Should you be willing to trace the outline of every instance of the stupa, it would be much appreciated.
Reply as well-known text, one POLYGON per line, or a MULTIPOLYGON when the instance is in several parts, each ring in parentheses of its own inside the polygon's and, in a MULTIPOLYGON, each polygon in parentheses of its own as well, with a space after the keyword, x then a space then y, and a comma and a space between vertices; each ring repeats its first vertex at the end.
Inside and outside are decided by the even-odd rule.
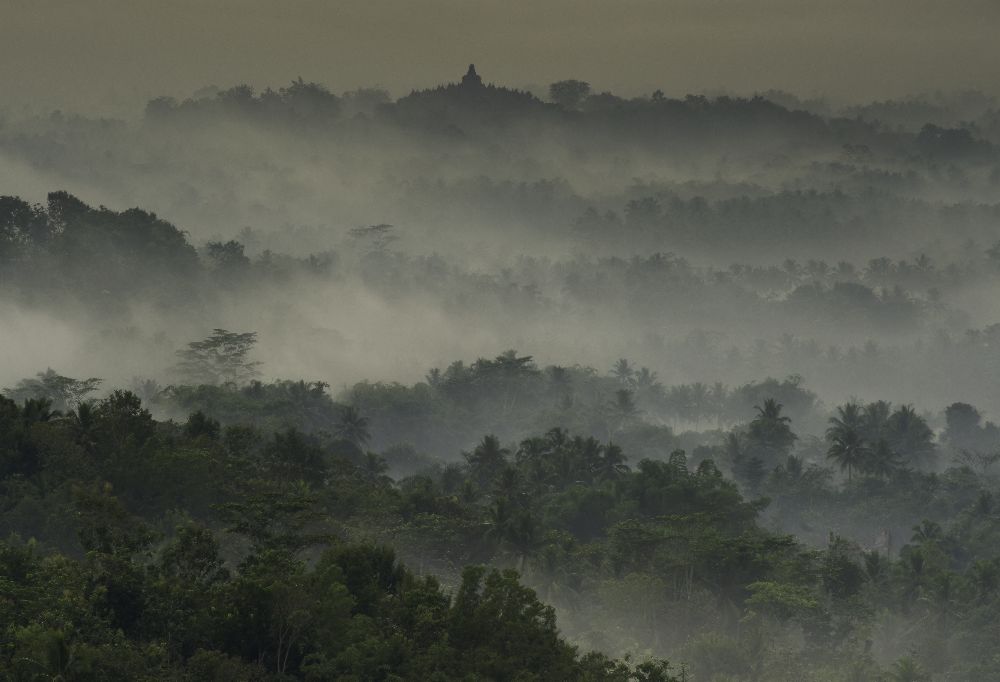
POLYGON ((479 88, 483 86, 482 79, 475 70, 474 64, 470 64, 466 73, 463 77, 461 83, 462 87, 467 88, 479 88))

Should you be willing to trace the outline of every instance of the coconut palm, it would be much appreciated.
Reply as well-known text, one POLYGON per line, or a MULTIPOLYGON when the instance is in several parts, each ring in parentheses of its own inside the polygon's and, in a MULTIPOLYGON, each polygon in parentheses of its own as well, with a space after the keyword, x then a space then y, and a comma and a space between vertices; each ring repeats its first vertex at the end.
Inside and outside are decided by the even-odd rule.
POLYGON ((622 448, 612 443, 609 443, 602 448, 600 457, 594 465, 594 475, 600 480, 613 480, 628 472, 629 468, 626 463, 626 457, 623 452, 622 448))
POLYGON ((509 450, 503 447, 495 435, 490 434, 484 437, 472 452, 464 454, 469 466, 472 477, 484 490, 489 484, 507 465, 509 450))
POLYGON ((888 479, 898 470, 901 464, 900 458, 891 448, 885 439, 880 439, 870 453, 868 461, 864 464, 863 468, 865 472, 877 478, 883 478, 888 479))
POLYGON ((850 402, 837 408, 837 416, 831 417, 829 421, 830 425, 826 432, 827 439, 831 441, 852 432, 859 434, 863 432, 865 424, 861 405, 855 402, 850 402))
POLYGON ((888 429, 888 424, 891 413, 891 404, 883 400, 879 400, 868 404, 862 409, 862 434, 864 438, 870 442, 875 442, 886 436, 888 429))
POLYGON ((869 459, 871 453, 870 448, 857 431, 849 430, 837 434, 831 440, 831 444, 826 457, 835 461, 841 469, 847 471, 849 481, 852 480, 853 472, 863 468, 869 459))
POLYGON ((343 440, 348 441, 362 449, 371 439, 371 434, 369 430, 369 420, 361 415, 356 407, 349 405, 342 408, 339 420, 335 428, 336 435, 343 440))
POLYGON ((618 433, 637 419, 640 413, 634 402, 633 391, 626 389, 615 390, 615 398, 608 404, 608 439, 618 433))
POLYGON ((747 427, 746 444, 748 452, 766 464, 772 464, 785 458, 797 437, 790 428, 790 418, 782 414, 783 405, 772 398, 768 398, 760 405, 755 407, 757 415, 747 427))
POLYGON ((627 359, 622 358, 617 360, 612 368, 611 373, 622 384, 627 387, 632 387, 635 385, 636 371, 627 359))
POLYGON ((924 418, 917 414, 914 408, 910 405, 901 405, 892 414, 887 421, 886 437, 895 452, 902 456, 908 464, 925 462, 933 453, 935 446, 933 441, 934 435, 924 418))

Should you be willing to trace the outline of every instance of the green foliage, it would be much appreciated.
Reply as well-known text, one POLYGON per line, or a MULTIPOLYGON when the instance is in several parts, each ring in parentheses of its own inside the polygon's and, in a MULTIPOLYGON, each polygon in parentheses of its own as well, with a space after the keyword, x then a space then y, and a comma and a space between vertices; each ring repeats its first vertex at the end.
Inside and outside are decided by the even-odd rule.
MULTIPOLYGON (((381 454, 360 449, 379 434, 361 408, 337 406, 321 384, 281 383, 177 388, 175 395, 205 406, 180 422, 156 421, 134 394, 120 390, 60 417, 45 399, 0 400, 3 527, 35 537, 26 544, 12 538, 0 548, 2 590, 17 597, 0 605, 0 656, 17 675, 123 678, 213 675, 221 679, 467 679, 677 680, 688 674, 645 656, 680 656, 696 675, 800 680, 846 670, 840 658, 851 656, 856 676, 887 674, 864 647, 874 636, 926 644, 913 659, 933 674, 989 675, 990 663, 965 661, 989 641, 1000 594, 995 546, 1000 534, 993 496, 978 473, 965 468, 927 475, 894 463, 880 473, 869 463, 841 490, 807 458, 823 452, 812 441, 784 458, 758 484, 777 499, 856 507, 907 498, 914 527, 909 545, 868 550, 834 534, 822 549, 810 549, 761 525, 768 500, 748 501, 708 454, 746 462, 746 448, 775 455, 798 444, 777 402, 765 401, 751 426, 732 433, 726 445, 629 461, 628 448, 557 427, 511 444, 488 434, 459 462, 443 466, 428 458, 416 474, 394 481, 381 454), (637 654, 637 663, 581 653, 569 641, 588 648, 637 654), (419 577, 397 562, 397 555, 419 569, 419 577), (338 434, 322 434, 322 424, 342 426, 338 434), (904 636, 885 623, 906 623, 904 636)), ((477 369, 515 413, 522 390, 543 390, 548 377, 522 356, 507 354, 477 369)), ((889 441, 894 413, 886 403, 843 409, 831 427, 889 441)), ((638 375, 621 366, 609 389, 638 375)), ((391 457, 416 457, 415 449, 400 446, 391 457)))
POLYGON ((179 374, 197 384, 230 384, 241 385, 258 376, 260 362, 249 360, 248 356, 256 342, 256 332, 235 333, 222 329, 214 329, 211 335, 203 340, 189 343, 188 348, 177 352, 180 362, 176 369, 179 374))
POLYGON ((36 378, 21 380, 13 389, 4 389, 4 394, 9 398, 17 402, 22 402, 29 399, 48 400, 55 411, 64 412, 77 408, 88 399, 85 397, 97 390, 102 380, 98 378, 90 378, 81 380, 63 376, 49 368, 45 372, 37 373, 36 378))

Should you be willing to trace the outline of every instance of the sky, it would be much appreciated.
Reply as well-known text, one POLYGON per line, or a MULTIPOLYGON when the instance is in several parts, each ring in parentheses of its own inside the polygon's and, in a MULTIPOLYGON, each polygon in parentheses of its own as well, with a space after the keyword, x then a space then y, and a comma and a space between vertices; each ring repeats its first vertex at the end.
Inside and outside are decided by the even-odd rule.
POLYGON ((486 81, 516 86, 542 86, 565 77, 587 80, 597 89, 637 95, 660 88, 669 95, 725 90, 743 94, 772 88, 854 102, 939 90, 979 89, 996 93, 1000 60, 1000 2, 994 0, 129 0, 0 0, 0 107, 115 113, 141 108, 147 99, 162 94, 183 97, 206 85, 282 85, 298 77, 323 83, 336 92, 361 86, 380 85, 398 97, 413 89, 458 79, 469 62, 475 62, 486 81))

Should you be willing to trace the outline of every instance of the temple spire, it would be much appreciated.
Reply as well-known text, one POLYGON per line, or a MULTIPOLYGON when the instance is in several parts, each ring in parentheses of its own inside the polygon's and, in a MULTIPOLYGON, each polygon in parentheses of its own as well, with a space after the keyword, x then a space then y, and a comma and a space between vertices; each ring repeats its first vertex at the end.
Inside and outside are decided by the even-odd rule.
POLYGON ((476 72, 474 64, 470 64, 466 73, 462 79, 462 86, 472 88, 482 86, 482 79, 476 72))

